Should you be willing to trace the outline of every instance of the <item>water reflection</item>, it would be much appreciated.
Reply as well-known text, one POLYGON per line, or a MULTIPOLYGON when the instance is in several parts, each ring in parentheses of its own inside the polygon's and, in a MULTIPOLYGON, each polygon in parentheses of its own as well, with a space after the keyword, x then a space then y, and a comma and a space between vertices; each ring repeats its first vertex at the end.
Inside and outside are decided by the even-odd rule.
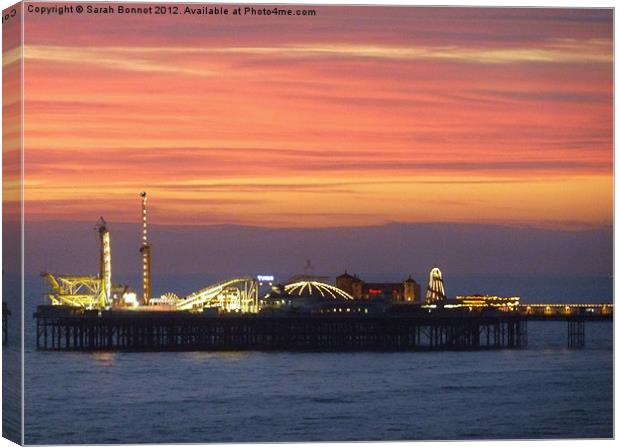
POLYGON ((96 362, 106 365, 110 365, 113 364, 116 356, 117 355, 113 352, 93 352, 92 356, 96 362))
POLYGON ((214 360, 235 361, 239 361, 248 358, 250 352, 244 351, 228 351, 214 352, 196 351, 191 353, 191 358, 195 360, 202 361, 214 360))

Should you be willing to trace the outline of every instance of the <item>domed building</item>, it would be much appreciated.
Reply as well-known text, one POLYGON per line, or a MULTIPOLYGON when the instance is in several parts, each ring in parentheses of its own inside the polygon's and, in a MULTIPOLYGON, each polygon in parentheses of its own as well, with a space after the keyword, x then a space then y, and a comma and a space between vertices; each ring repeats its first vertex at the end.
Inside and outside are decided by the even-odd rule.
POLYGON ((367 306, 354 299, 349 293, 333 285, 308 278, 301 280, 296 280, 283 285, 274 285, 271 291, 260 300, 261 312, 311 313, 368 313, 367 306))
POLYGON ((352 300, 353 298, 350 294, 336 287, 326 283, 317 281, 299 281, 284 286, 286 293, 295 296, 317 297, 325 298, 352 300))

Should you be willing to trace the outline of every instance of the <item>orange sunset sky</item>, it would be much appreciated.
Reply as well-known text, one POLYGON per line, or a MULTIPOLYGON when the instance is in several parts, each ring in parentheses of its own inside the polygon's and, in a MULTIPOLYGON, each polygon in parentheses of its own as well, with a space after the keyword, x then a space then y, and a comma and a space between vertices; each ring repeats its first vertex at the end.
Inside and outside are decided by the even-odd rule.
MULTIPOLYGON (((343 7, 317 7, 317 17, 52 15, 25 14, 25 212, 28 220, 94 221, 101 215, 111 222, 136 222, 139 218, 139 191, 148 190, 151 223, 170 224, 236 224, 281 227, 372 225, 390 222, 443 222, 490 223, 576 229, 611 225, 613 187, 612 10, 343 7)), ((3 65, 14 63, 18 49, 5 49, 3 65)))

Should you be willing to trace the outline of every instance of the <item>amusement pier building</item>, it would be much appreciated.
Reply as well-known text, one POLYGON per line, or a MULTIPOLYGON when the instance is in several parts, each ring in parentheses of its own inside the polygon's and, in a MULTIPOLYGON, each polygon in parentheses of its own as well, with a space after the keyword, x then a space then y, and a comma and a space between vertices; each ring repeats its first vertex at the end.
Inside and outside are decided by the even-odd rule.
POLYGON ((356 275, 351 275, 346 272, 336 278, 336 287, 346 292, 355 299, 365 299, 382 298, 389 299, 396 302, 403 302, 420 303, 424 300, 421 294, 421 289, 419 284, 409 276, 405 281, 397 283, 385 283, 365 282, 356 275))

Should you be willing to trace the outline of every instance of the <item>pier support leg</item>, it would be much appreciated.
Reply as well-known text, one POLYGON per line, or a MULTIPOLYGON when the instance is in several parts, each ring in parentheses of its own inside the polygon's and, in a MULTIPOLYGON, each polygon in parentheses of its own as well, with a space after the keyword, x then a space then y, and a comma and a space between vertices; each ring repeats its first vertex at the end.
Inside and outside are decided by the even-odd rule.
POLYGON ((585 347, 585 321, 582 319, 568 319, 568 339, 567 341, 569 349, 579 349, 585 347))

